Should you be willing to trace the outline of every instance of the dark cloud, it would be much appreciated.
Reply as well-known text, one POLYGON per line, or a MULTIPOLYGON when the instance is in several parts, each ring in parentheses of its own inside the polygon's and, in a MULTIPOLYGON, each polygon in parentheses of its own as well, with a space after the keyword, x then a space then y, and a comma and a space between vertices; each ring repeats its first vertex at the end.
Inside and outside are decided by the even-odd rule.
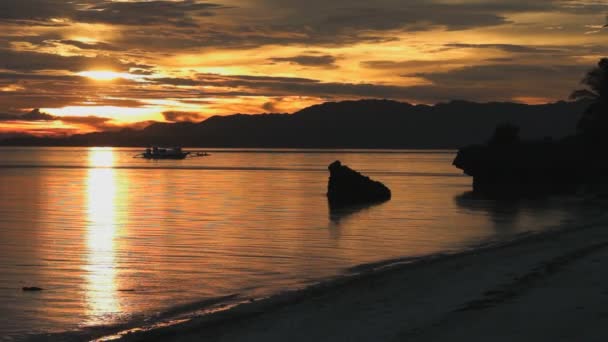
POLYGON ((367 61, 361 62, 361 66, 365 68, 383 70, 391 70, 395 69, 408 68, 437 67, 440 65, 443 67, 454 65, 460 65, 467 62, 463 60, 407 60, 403 61, 381 60, 375 60, 373 61, 367 61))
MULTIPOLYGON (((587 1, 541 0, 534 1, 514 0, 439 1, 423 0, 379 0, 372 2, 361 0, 310 0, 305 2, 293 0, 254 0, 241 4, 231 2, 232 7, 222 5, 220 0, 213 2, 190 0, 174 1, 164 0, 121 2, 106 0, 65 1, 61 0, 21 0, 17 1, 4 1, 0 6, 0 20, 34 20, 43 21, 47 24, 57 24, 52 18, 66 18, 78 22, 136 26, 141 28, 124 32, 110 45, 98 48, 110 50, 118 46, 124 49, 168 50, 201 47, 252 47, 270 44, 299 44, 342 45, 365 41, 370 42, 394 40, 386 31, 417 31, 441 28, 453 30, 494 26, 509 23, 507 16, 514 13, 543 12, 564 12, 586 14, 600 13, 608 9, 608 4, 587 1)), ((91 47, 85 44, 71 42, 84 49, 91 47)))
POLYGON ((483 83, 487 84, 492 83, 514 84, 521 83, 543 83, 556 84, 554 82, 561 84, 565 81, 571 84, 571 80, 580 78, 589 67, 578 65, 528 65, 506 64, 491 64, 489 65, 478 65, 461 68, 446 72, 432 73, 421 73, 415 74, 415 76, 424 78, 437 84, 458 84, 464 86, 470 85, 472 83, 483 83))
MULTIPOLYGON (((522 1, 518 0, 447 1, 409 0, 380 0, 372 2, 359 0, 351 1, 339 0, 331 1, 313 0, 304 2, 292 0, 256 0, 248 4, 246 14, 244 8, 239 16, 231 18, 231 14, 238 13, 239 8, 229 11, 221 11, 213 21, 206 21, 198 28, 181 27, 170 30, 148 27, 146 31, 134 31, 120 38, 120 45, 145 49, 160 49, 167 50, 200 47, 244 48, 272 44, 347 45, 359 42, 384 42, 398 39, 391 35, 401 32, 412 32, 436 29, 457 30, 495 26, 509 23, 508 16, 515 13, 540 12, 565 12, 578 13, 589 8, 578 3, 566 6, 564 1, 556 0, 522 1)), ((516 46, 495 44, 494 48, 517 49, 516 46)), ((600 5, 608 11, 608 5, 600 5)))
POLYGON ((197 80, 198 84, 202 84, 228 90, 215 91, 211 90, 205 90, 201 95, 208 96, 268 96, 273 97, 294 96, 349 96, 402 98, 407 87, 387 85, 363 84, 323 82, 318 80, 305 78, 283 77, 272 77, 241 75, 235 75, 231 76, 212 74, 200 74, 197 80))
POLYGON ((460 49, 464 48, 477 49, 495 49, 513 53, 556 53, 564 51, 558 48, 554 48, 540 47, 521 45, 507 44, 474 44, 454 43, 443 45, 447 49, 460 49))
MULTIPOLYGON (((268 82, 283 81, 303 83, 314 83, 319 81, 313 79, 296 77, 286 77, 264 76, 240 75, 231 75, 226 77, 227 79, 234 80, 238 80, 256 82, 268 82)), ((200 74, 199 76, 205 79, 212 80, 219 76, 220 78, 223 76, 211 74, 200 74)))
POLYGON ((5 72, 0 72, 0 80, 7 80, 10 82, 15 82, 24 80, 45 81, 45 80, 52 81, 81 81, 83 78, 79 76, 59 75, 42 74, 34 73, 5 72))
POLYGON ((82 50, 93 50, 118 51, 122 48, 108 43, 102 42, 93 42, 91 43, 74 40, 58 40, 54 41, 50 41, 48 42, 69 45, 76 47, 82 50))
POLYGON ((56 117, 56 120, 60 121, 67 124, 72 124, 80 126, 84 126, 97 131, 114 131, 124 129, 124 128, 141 129, 155 122, 152 121, 144 121, 132 123, 124 124, 126 123, 116 123, 110 118, 95 116, 68 116, 56 117))
POLYGON ((565 99, 576 86, 588 67, 581 65, 524 65, 502 64, 490 64, 465 67, 445 72, 427 73, 419 73, 411 76, 421 77, 433 83, 433 85, 412 87, 409 90, 410 94, 415 94, 417 98, 454 99, 452 98, 487 100, 509 100, 517 98, 533 97, 546 98, 560 98, 565 99))
POLYGON ((196 78, 146 78, 147 81, 162 85, 183 86, 204 86, 202 85, 212 86, 233 87, 248 86, 256 83, 261 85, 274 82, 315 83, 319 81, 307 78, 287 77, 261 76, 243 75, 229 75, 225 76, 216 74, 208 74, 199 74, 194 77, 196 78))
MULTIPOLYGON (((379 0, 371 2, 366 0, 336 0, 332 1, 320 0, 299 1, 295 0, 259 0, 254 3, 270 12, 274 10, 277 14, 273 19, 273 29, 278 32, 287 32, 297 34, 297 38, 301 43, 334 44, 348 44, 359 40, 378 39, 378 32, 394 31, 413 32, 441 28, 448 30, 459 30, 495 26, 510 23, 507 17, 512 14, 534 12, 567 12, 578 13, 589 9, 581 3, 573 1, 569 4, 561 0, 542 0, 534 1, 514 0, 442 1, 416 0, 379 0), (277 8, 289 10, 276 11, 277 8)), ((608 4, 602 4, 595 7, 608 9, 608 4)), ((384 32, 380 38, 390 39, 384 32)))
POLYGON ((225 6, 193 0, 171 1, 167 0, 125 2, 117 2, 109 0, 83 0, 79 1, 51 0, 14 0, 0 2, 0 20, 9 21, 29 21, 38 25, 52 25, 60 23, 58 19, 68 19, 75 22, 115 24, 120 25, 150 25, 197 26, 196 18, 214 15, 212 11, 225 8, 225 6))
POLYGON ((32 111, 22 115, 18 118, 22 121, 50 121, 54 119, 54 115, 53 117, 52 115, 45 113, 39 111, 41 110, 37 109, 32 110, 32 111))
MULTIPOLYGON (((111 118, 92 116, 56 116, 42 112, 38 109, 36 109, 24 114, 4 114, 0 113, 0 122, 4 122, 8 121, 15 122, 40 122, 59 121, 68 124, 72 124, 80 126, 84 126, 99 131, 106 131, 122 129, 127 127, 134 128, 142 128, 147 126, 153 122, 149 121, 146 121, 129 124, 122 124, 114 123, 111 118)), ((51 133, 58 133, 61 129, 53 128, 51 133)), ((70 128, 68 133, 73 133, 77 130, 70 128)))
POLYGON ((110 129, 115 127, 115 125, 110 124, 111 119, 109 118, 93 116, 66 116, 62 117, 56 117, 56 119, 64 123, 82 125, 97 129, 104 130, 110 129))
POLYGON ((177 86, 195 86, 200 85, 200 82, 196 80, 188 78, 172 78, 167 77, 163 78, 147 78, 148 81, 153 82, 159 84, 177 86))
POLYGON ((483 9, 467 9, 466 7, 427 3, 421 4, 412 4, 408 3, 401 6, 387 7, 366 6, 345 9, 327 16, 318 23, 318 27, 331 32, 338 32, 346 30, 371 30, 380 31, 400 29, 408 31, 420 31, 442 26, 449 30, 456 30, 476 27, 493 26, 507 23, 506 19, 502 16, 483 9))
POLYGON ((122 126, 111 123, 112 119, 103 117, 91 116, 56 116, 42 112, 38 109, 36 109, 24 114, 0 114, 0 121, 40 122, 41 121, 60 121, 64 123, 85 126, 99 130, 111 130, 122 126))
POLYGON ((4 45, 0 35, 0 47, 9 48, 11 43, 30 43, 32 47, 30 51, 34 48, 42 49, 45 48, 50 50, 65 45, 77 48, 87 53, 96 52, 99 54, 114 52, 125 52, 126 47, 113 44, 107 42, 99 41, 84 42, 82 41, 70 39, 64 39, 62 35, 56 31, 50 30, 44 33, 25 35, 21 35, 14 37, 7 38, 4 45))
POLYGON ((167 111, 162 113, 166 121, 173 122, 198 122, 206 119, 206 116, 196 112, 174 111, 167 111))
POLYGON ((67 14, 72 13, 74 6, 72 2, 61 0, 18 0, 16 1, 6 0, 0 2, 0 20, 20 20, 43 21, 48 21, 53 18, 63 18, 67 14))
POLYGON ((264 103, 262 106, 262 108, 265 112, 274 113, 278 112, 277 107, 280 101, 271 101, 264 103))
MULTIPOLYGON (((235 96, 233 88, 238 90, 240 96, 252 96, 261 95, 270 97, 303 96, 333 98, 387 98, 411 101, 419 103, 431 103, 456 99, 475 99, 479 101, 508 101, 518 98, 533 97, 566 98, 570 91, 576 87, 581 77, 588 68, 583 65, 548 65, 544 66, 500 64, 490 64, 458 68, 450 71, 418 73, 405 76, 424 78, 432 84, 409 86, 366 83, 353 83, 323 82, 312 79, 273 77, 269 78, 240 75, 232 76, 206 74, 199 77, 201 84, 213 85, 220 89, 230 89, 226 91, 215 91, 207 90, 202 93, 206 96, 235 96), (553 87, 546 87, 550 83, 553 87)), ((271 102, 266 105, 265 110, 273 109, 275 105, 271 102)))
POLYGON ((133 2, 117 2, 103 1, 76 11, 73 20, 92 23, 101 23, 123 25, 171 25, 181 27, 194 27, 198 26, 196 18, 201 17, 212 16, 214 11, 225 7, 217 4, 200 2, 195 0, 171 1, 159 1, 133 2))
POLYGON ((334 63, 336 62, 336 57, 329 55, 297 55, 299 56, 287 57, 283 57, 271 58, 270 61, 278 63, 288 63, 302 66, 311 67, 319 67, 332 68, 336 67, 334 63))
POLYGON ((63 56, 55 54, 24 51, 16 51, 8 49, 0 49, 0 69, 10 70, 24 72, 31 72, 41 70, 62 70, 76 72, 93 69, 109 69, 119 71, 127 71, 131 68, 136 68, 145 69, 150 66, 134 63, 125 63, 114 57, 100 55, 95 57, 77 56, 63 56))
MULTIPOLYGON (((608 47, 596 45, 552 46, 536 46, 505 44, 476 44, 454 43, 445 45, 442 49, 432 51, 434 52, 465 48, 476 49, 494 49, 506 52, 505 56, 487 58, 482 60, 476 61, 472 59, 449 59, 427 60, 374 60, 361 62, 361 66, 365 68, 383 70, 393 70, 419 68, 429 69, 434 67, 438 69, 436 73, 445 71, 446 67, 453 70, 466 65, 477 64, 475 68, 484 68, 485 64, 495 65, 498 63, 509 65, 504 68, 512 68, 517 69, 516 65, 521 65, 525 69, 531 64, 542 66, 553 65, 558 58, 563 65, 580 65, 580 56, 587 56, 608 55, 608 47)), ((493 70, 498 69, 497 65, 496 68, 488 67, 493 70)), ((403 75, 409 77, 417 75, 403 75)))
POLYGON ((56 117, 52 115, 42 112, 41 113, 39 109, 35 109, 25 114, 4 114, 0 113, 0 121, 52 121, 56 119, 56 117))
POLYGON ((153 70, 149 69, 143 69, 135 68, 130 70, 130 74, 136 75, 149 76, 154 74, 155 73, 153 70))
POLYGON ((511 63, 515 62, 515 60, 514 58, 506 57, 498 57, 494 58, 489 58, 485 60, 486 62, 495 63, 511 63))
POLYGON ((64 116, 62 117, 56 117, 56 119, 64 123, 71 124, 88 127, 97 131, 113 131, 120 130, 125 128, 140 129, 144 128, 155 122, 152 121, 144 121, 126 124, 122 123, 117 123, 113 122, 110 118, 94 116, 64 116))
MULTIPOLYGON (((95 82, 88 82, 80 77, 43 75, 28 74, 19 79, 19 73, 0 73, 0 85, 18 85, 24 89, 12 92, 0 92, 0 102, 6 110, 17 110, 35 105, 47 108, 56 108, 68 105, 109 105, 135 107, 145 105, 145 100, 163 98, 186 102, 192 99, 248 97, 263 96, 273 98, 283 98, 289 96, 303 96, 319 98, 344 99, 367 97, 396 99, 421 103, 431 103, 459 98, 486 101, 508 100, 524 97, 566 98, 570 91, 575 88, 589 66, 576 64, 544 65, 539 66, 511 64, 507 61, 503 64, 477 65, 457 68, 446 71, 421 72, 403 75, 425 79, 429 84, 417 86, 390 84, 325 82, 310 78, 239 75, 197 74, 190 78, 150 78, 149 83, 142 84, 137 82, 116 84, 111 87, 95 82), (183 86, 177 88, 172 85, 183 86)), ((167 121, 195 121, 204 119, 197 113, 176 111, 165 113, 167 121)), ((402 67, 404 63, 429 63, 425 61, 392 62, 388 61, 369 61, 371 66, 388 68, 402 67)), ((268 101, 262 107, 263 111, 274 112, 281 106, 277 101, 268 101)), ((91 126, 108 128, 110 123, 101 120, 89 121, 91 126)))
POLYGON ((58 108, 71 105, 94 105, 140 107, 144 105, 139 99, 151 97, 159 98, 173 95, 173 91, 165 91, 161 94, 151 90, 145 94, 140 94, 141 85, 137 82, 128 80, 120 80, 112 81, 110 88, 108 83, 91 81, 85 77, 47 74, 0 72, 0 88, 13 88, 13 91, 0 91, 0 110, 9 111, 21 111, 25 108, 37 107, 48 108, 58 108))
POLYGON ((197 86, 202 85, 214 87, 221 90, 203 90, 200 95, 229 97, 240 96, 268 96, 275 97, 299 95, 306 96, 366 96, 370 97, 379 96, 400 97, 406 87, 386 85, 339 83, 325 83, 318 80, 308 78, 237 75, 200 74, 194 79, 187 78, 157 79, 153 80, 163 84, 197 86))
POLYGON ((56 93, 33 92, 21 93, 16 94, 12 92, 0 92, 0 104, 5 111, 20 111, 27 108, 31 108, 32 105, 51 108, 57 108, 82 103, 87 100, 85 96, 56 93))

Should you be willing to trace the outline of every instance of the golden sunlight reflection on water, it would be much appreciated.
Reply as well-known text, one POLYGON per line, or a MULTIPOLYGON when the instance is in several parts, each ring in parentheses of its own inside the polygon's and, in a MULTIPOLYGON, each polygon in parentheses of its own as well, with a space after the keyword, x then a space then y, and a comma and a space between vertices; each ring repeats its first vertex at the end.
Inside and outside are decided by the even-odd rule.
POLYGON ((0 340, 7 335, 19 338, 37 332, 67 331, 81 328, 99 331, 101 325, 126 324, 178 314, 196 307, 200 301, 237 293, 244 298, 265 296, 345 273, 354 266, 390 259, 458 250, 477 243, 561 224, 565 220, 588 220, 595 215, 579 214, 570 202, 527 202, 508 205, 491 201, 479 201, 466 196, 472 182, 452 167, 453 152, 405 151, 361 151, 350 153, 339 151, 250 151, 214 150, 209 157, 175 161, 154 161, 131 158, 142 150, 138 148, 36 148, 0 147, 0 318, 0 340), (393 192, 393 199, 379 205, 346 211, 330 211, 326 200, 327 164, 337 159, 373 178, 385 182, 393 192), (22 293, 22 286, 38 286, 46 289, 38 293, 22 293))
POLYGON ((118 229, 116 208, 117 196, 117 183, 115 177, 115 172, 112 168, 114 157, 114 151, 110 148, 93 148, 89 151, 89 166, 86 184, 87 202, 87 260, 84 266, 86 281, 85 297, 90 324, 106 322, 108 317, 121 312, 121 308, 117 293, 115 254, 115 236, 118 229))

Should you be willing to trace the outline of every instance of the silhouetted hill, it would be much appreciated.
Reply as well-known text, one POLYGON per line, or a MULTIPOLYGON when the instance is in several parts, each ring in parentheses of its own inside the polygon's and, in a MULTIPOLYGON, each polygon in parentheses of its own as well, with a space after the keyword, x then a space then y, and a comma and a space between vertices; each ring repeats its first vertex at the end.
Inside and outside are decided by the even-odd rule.
POLYGON ((125 129, 117 132, 103 132, 79 135, 66 138, 15 138, 2 141, 4 145, 123 146, 170 145, 210 147, 284 147, 339 148, 452 148, 487 140, 491 131, 500 123, 510 122, 521 127, 522 138, 563 137, 574 133, 577 121, 588 104, 584 102, 562 102, 540 105, 530 105, 511 103, 478 103, 463 101, 454 101, 433 106, 417 105, 386 100, 361 100, 326 103, 309 107, 292 114, 274 114, 215 116, 199 123, 155 123, 142 130, 125 129))

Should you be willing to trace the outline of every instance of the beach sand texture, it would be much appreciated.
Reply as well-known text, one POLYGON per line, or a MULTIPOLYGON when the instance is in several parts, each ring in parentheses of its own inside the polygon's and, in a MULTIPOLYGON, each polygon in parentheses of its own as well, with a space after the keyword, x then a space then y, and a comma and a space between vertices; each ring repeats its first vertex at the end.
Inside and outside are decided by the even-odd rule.
POLYGON ((281 299, 276 298, 243 305, 233 310, 178 325, 146 332, 126 334, 122 339, 132 341, 340 341, 603 341, 608 340, 608 272, 608 227, 593 226, 529 236, 505 245, 407 265, 402 265, 358 277, 343 283, 323 286, 281 299))

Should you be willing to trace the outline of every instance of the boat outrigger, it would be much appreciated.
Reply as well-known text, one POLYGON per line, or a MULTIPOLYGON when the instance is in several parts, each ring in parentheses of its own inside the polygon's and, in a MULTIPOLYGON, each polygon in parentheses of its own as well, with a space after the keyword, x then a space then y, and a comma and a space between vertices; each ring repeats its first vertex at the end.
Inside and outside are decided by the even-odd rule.
POLYGON ((182 159, 206 156, 210 155, 206 152, 200 151, 183 151, 181 147, 164 148, 153 146, 155 147, 148 148, 142 153, 135 155, 134 158, 153 159, 174 159, 178 160, 182 159))

